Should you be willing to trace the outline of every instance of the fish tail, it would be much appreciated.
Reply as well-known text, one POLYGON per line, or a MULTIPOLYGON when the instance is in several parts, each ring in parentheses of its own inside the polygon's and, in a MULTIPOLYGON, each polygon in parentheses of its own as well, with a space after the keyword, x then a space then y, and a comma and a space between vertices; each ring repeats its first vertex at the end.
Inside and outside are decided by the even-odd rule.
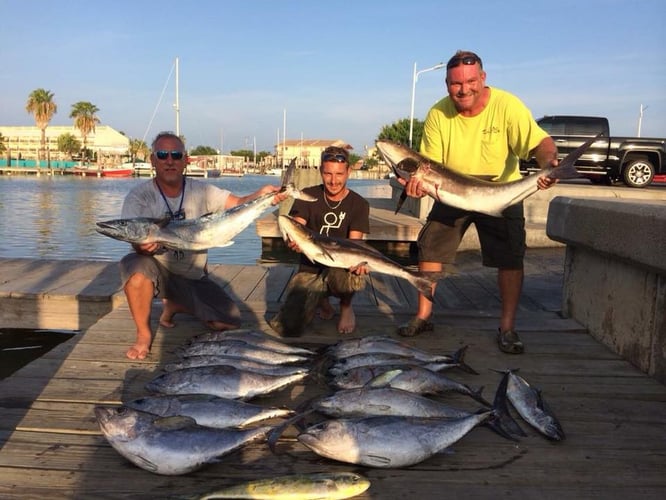
POLYGON ((493 429, 501 435, 515 441, 517 440, 516 436, 526 437, 527 435, 514 418, 510 415, 508 404, 507 392, 508 381, 511 371, 506 370, 497 388, 492 406, 496 416, 493 423, 493 429))
POLYGON ((581 177, 582 174, 580 174, 573 163, 567 163, 552 169, 548 176, 548 177, 556 179, 571 179, 581 177))
POLYGON ((465 345, 455 352, 452 356, 452 362, 457 365, 457 367, 466 372, 473 374, 478 375, 479 373, 466 363, 464 359, 466 352, 469 346, 465 345))
POLYGON ((470 395, 473 399, 487 407, 492 407, 492 404, 487 401, 482 395, 483 389, 484 391, 484 386, 482 386, 475 390, 474 389, 470 389, 470 395))
POLYGON ((394 214, 396 214, 399 212, 407 197, 407 194, 405 189, 404 188, 398 200, 394 214))

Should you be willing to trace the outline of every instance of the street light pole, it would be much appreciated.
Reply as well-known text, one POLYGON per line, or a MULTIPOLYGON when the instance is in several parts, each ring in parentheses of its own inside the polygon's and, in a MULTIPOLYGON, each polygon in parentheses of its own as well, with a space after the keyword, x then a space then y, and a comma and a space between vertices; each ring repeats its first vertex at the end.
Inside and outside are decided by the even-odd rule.
POLYGON ((416 83, 418 80, 418 76, 423 73, 440 69, 446 65, 442 62, 441 62, 434 66, 418 71, 417 72, 417 67, 416 62, 414 63, 413 74, 412 90, 411 101, 410 124, 409 135, 409 147, 412 148, 413 126, 414 113, 415 95, 416 83))

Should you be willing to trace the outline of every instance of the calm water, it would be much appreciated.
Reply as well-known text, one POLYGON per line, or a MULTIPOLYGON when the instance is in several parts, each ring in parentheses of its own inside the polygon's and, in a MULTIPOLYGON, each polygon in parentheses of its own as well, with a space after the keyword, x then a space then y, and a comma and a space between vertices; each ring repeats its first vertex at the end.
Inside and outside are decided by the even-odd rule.
MULTIPOLYGON (((124 197, 132 187, 147 179, 131 178, 112 179, 71 176, 0 176, 0 258, 25 258, 72 259, 117 261, 128 252, 128 244, 101 235, 94 230, 96 221, 118 218, 124 197)), ((214 263, 241 264, 249 265, 257 263, 261 257, 261 240, 253 223, 235 238, 235 243, 228 247, 209 250, 209 262, 214 263)), ((247 175, 242 177, 223 177, 203 180, 225 188, 239 195, 246 195, 266 184, 279 184, 278 177, 247 175)), ((363 196, 377 198, 390 196, 389 180, 362 180, 354 179, 349 181, 349 186, 363 196)))

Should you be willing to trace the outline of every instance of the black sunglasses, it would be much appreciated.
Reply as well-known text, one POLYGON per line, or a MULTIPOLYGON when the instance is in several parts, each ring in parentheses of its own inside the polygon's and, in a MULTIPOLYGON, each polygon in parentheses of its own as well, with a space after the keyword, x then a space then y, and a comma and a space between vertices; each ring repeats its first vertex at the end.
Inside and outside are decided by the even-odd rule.
POLYGON ((481 64, 481 60, 478 56, 474 55, 469 55, 467 56, 455 56, 451 58, 448 62, 446 66, 447 70, 458 66, 462 64, 463 65, 473 65, 477 63, 481 64))
POLYGON ((155 156, 160 160, 166 160, 170 154, 172 159, 175 160, 180 160, 182 159, 184 154, 183 151, 173 150, 171 151, 159 150, 154 152, 155 156))
POLYGON ((343 163, 347 163, 347 158, 345 155, 338 153, 339 154, 330 153, 326 153, 322 155, 322 161, 325 162, 330 162, 328 161, 343 163))

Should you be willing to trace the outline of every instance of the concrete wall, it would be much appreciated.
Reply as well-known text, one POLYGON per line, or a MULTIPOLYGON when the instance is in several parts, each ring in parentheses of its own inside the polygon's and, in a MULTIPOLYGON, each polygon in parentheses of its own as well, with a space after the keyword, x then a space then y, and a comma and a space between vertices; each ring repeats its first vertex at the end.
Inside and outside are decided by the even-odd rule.
POLYGON ((584 199, 557 197, 550 202, 546 231, 549 237, 566 245, 562 312, 585 326, 593 336, 643 371, 666 384, 666 206, 663 201, 584 199))

